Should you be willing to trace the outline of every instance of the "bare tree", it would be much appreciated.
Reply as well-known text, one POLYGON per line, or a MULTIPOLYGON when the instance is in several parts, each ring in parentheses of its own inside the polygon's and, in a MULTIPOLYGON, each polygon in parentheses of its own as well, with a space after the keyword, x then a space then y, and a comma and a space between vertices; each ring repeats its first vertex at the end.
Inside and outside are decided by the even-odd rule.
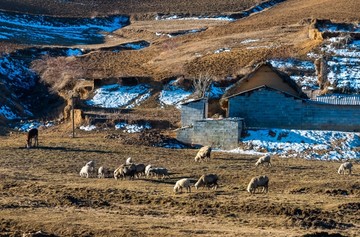
POLYGON ((204 73, 206 74, 201 74, 197 77, 199 78, 194 79, 193 83, 194 91, 195 89, 194 95, 199 98, 202 98, 207 96, 207 92, 209 91, 213 81, 212 77, 208 74, 210 73, 204 73))

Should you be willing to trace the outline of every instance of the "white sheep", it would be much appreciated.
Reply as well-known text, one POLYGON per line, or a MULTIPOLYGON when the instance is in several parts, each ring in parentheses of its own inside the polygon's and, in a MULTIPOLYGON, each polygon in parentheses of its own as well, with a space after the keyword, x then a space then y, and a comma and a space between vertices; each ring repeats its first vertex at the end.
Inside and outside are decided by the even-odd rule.
POLYGON ((180 192, 181 193, 183 188, 186 188, 187 192, 191 193, 191 189, 190 185, 191 185, 190 179, 186 178, 184 178, 179 180, 178 180, 175 185, 174 188, 174 192, 176 193, 180 192))
POLYGON ((128 157, 125 163, 127 165, 129 165, 133 163, 132 158, 130 157, 128 157))
POLYGON ((152 167, 148 169, 148 174, 147 176, 151 175, 155 176, 159 178, 161 177, 163 179, 166 177, 170 178, 169 177, 168 170, 166 168, 158 167, 152 167))
POLYGON ((98 178, 105 178, 105 168, 102 166, 100 166, 98 170, 98 178))
POLYGON ((209 174, 207 175, 202 175, 199 179, 195 184, 195 188, 198 189, 200 187, 206 187, 208 188, 213 187, 215 189, 219 188, 218 187, 217 180, 218 182, 218 176, 214 174, 209 174))
POLYGON ((254 177, 252 178, 248 185, 247 190, 249 193, 253 194, 255 193, 257 188, 261 187, 263 188, 262 191, 263 192, 267 193, 268 192, 268 188, 269 178, 267 176, 263 175, 264 176, 254 177))
POLYGON ((346 163, 342 163, 339 168, 338 171, 339 174, 343 174, 345 175, 346 170, 348 170, 348 174, 351 175, 352 171, 352 166, 353 166, 351 162, 344 162, 346 163))
POLYGON ((79 172, 80 176, 80 177, 84 177, 88 178, 89 177, 89 173, 91 172, 92 167, 87 164, 86 165, 82 167, 80 173, 79 172))
POLYGON ((86 166, 87 164, 90 168, 89 172, 90 171, 91 172, 95 171, 95 161, 92 160, 86 163, 86 166))
POLYGON ((150 170, 151 167, 152 169, 152 165, 150 164, 146 166, 145 169, 145 174, 147 178, 150 174, 149 170, 150 170))
POLYGON ((269 154, 266 155, 262 156, 257 160, 257 163, 256 161, 255 166, 257 166, 261 164, 264 165, 266 162, 268 166, 272 166, 271 163, 271 158, 269 154))
POLYGON ((205 146, 201 148, 200 149, 197 154, 195 158, 195 162, 201 162, 202 160, 206 160, 205 161, 210 159, 211 155, 212 148, 209 146, 205 146))

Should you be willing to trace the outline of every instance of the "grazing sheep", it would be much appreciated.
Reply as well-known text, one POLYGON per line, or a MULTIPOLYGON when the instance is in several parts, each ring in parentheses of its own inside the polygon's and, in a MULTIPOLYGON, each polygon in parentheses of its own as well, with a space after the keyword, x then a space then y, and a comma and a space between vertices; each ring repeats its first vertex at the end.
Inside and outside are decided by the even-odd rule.
POLYGON ((114 170, 114 178, 117 179, 121 176, 122 176, 123 172, 123 169, 125 165, 123 164, 121 165, 117 168, 114 170))
POLYGON ((117 179, 120 177, 125 178, 128 176, 130 179, 134 179, 134 176, 136 172, 136 166, 135 164, 131 164, 129 165, 122 165, 115 169, 114 174, 114 178, 117 179))
POLYGON ((207 175, 202 175, 199 179, 195 184, 195 188, 198 189, 200 187, 206 187, 208 188, 213 187, 215 189, 219 188, 218 187, 217 180, 218 182, 218 176, 214 174, 209 174, 207 175))
POLYGON ((125 163, 127 165, 129 165, 133 163, 132 158, 130 157, 128 157, 125 163))
POLYGON ((96 171, 95 170, 95 161, 92 160, 86 163, 86 166, 87 164, 90 168, 90 172, 96 171))
POLYGON ((152 169, 152 165, 150 164, 146 166, 145 169, 145 174, 147 178, 150 174, 149 171, 151 167, 152 169))
POLYGON ((27 139, 26 148, 30 148, 32 145, 32 141, 34 138, 34 147, 37 147, 38 145, 38 130, 37 128, 33 128, 29 130, 27 135, 27 139))
POLYGON ((268 188, 269 178, 267 176, 263 175, 264 176, 254 177, 252 178, 248 185, 247 190, 249 193, 253 194, 255 193, 257 188, 262 187, 263 187, 262 192, 268 193, 268 188))
POLYGON ((105 178, 105 168, 102 166, 100 166, 98 170, 98 178, 105 178))
POLYGON ((174 188, 174 192, 176 193, 180 192, 181 193, 183 188, 186 188, 187 192, 191 193, 190 180, 191 179, 185 178, 178 180, 175 185, 174 188))
POLYGON ((344 162, 346 163, 342 163, 339 168, 338 171, 339 174, 344 174, 345 176, 346 170, 348 170, 348 174, 351 175, 352 171, 352 166, 353 166, 351 162, 344 162))
POLYGON ((154 168, 149 168, 148 173, 148 175, 152 175, 158 177, 156 178, 160 178, 160 176, 163 180, 165 177, 169 177, 168 170, 165 168, 160 167, 156 167, 154 168))
POLYGON ((84 177, 88 178, 89 177, 89 173, 91 172, 92 167, 86 164, 86 165, 82 167, 80 173, 79 172, 80 176, 80 177, 84 177))
POLYGON ((136 164, 135 167, 136 165, 136 170, 135 174, 138 178, 143 175, 145 175, 145 168, 146 168, 144 164, 136 164))
POLYGON ((195 162, 201 162, 203 160, 210 160, 211 153, 212 149, 210 146, 205 146, 201 148, 200 149, 197 154, 195 158, 195 162))
POLYGON ((266 162, 268 166, 272 166, 271 163, 271 158, 269 154, 268 154, 266 155, 265 155, 259 158, 255 164, 255 166, 257 166, 261 164, 264 165, 266 162))

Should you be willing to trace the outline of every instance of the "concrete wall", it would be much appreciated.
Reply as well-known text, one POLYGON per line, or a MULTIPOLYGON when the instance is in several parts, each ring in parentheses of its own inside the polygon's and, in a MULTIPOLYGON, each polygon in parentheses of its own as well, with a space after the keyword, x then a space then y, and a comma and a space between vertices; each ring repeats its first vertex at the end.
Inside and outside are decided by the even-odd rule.
POLYGON ((177 140, 185 143, 192 144, 208 145, 214 148, 229 149, 233 149, 238 147, 239 142, 241 135, 243 127, 243 119, 239 118, 229 118, 227 119, 209 119, 199 120, 193 121, 193 126, 189 128, 185 128, 177 130, 177 140))
POLYGON ((182 127, 190 126, 191 125, 197 120, 205 119, 207 116, 207 100, 205 99, 199 99, 201 100, 194 101, 187 103, 182 104, 181 107, 181 121, 182 127))
POLYGON ((360 106, 352 105, 335 105, 319 103, 314 101, 298 99, 278 91, 268 88, 263 88, 252 91, 236 96, 229 98, 228 117, 240 117, 245 119, 245 126, 249 128, 276 128, 299 129, 328 130, 351 131, 360 131, 360 106))

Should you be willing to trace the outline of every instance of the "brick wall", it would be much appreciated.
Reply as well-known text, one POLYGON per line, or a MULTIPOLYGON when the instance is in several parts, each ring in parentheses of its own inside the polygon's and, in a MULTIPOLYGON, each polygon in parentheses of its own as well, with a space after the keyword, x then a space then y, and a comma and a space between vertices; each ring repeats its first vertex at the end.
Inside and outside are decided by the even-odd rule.
POLYGON ((185 143, 192 144, 208 145, 214 148, 227 149, 232 149, 237 148, 241 135, 243 127, 243 119, 239 118, 229 118, 227 119, 206 119, 193 121, 193 126, 189 128, 185 128, 177 130, 177 139, 185 143))
POLYGON ((358 131, 360 131, 360 106, 356 105, 337 105, 325 104, 307 100, 298 99, 270 88, 263 88, 252 91, 236 96, 229 98, 228 117, 239 117, 244 118, 246 127, 267 128, 307 129, 320 130, 358 131))
POLYGON ((205 99, 201 99, 199 100, 198 100, 182 104, 181 107, 181 121, 182 127, 188 126, 191 125, 197 120, 205 119, 207 114, 207 100, 205 99))

